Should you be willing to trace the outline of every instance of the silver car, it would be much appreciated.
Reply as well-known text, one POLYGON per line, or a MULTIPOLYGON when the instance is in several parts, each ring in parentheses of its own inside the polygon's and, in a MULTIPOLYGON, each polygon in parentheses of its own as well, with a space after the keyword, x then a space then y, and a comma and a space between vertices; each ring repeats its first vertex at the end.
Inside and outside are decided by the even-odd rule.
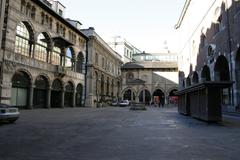
POLYGON ((130 104, 131 103, 127 100, 124 100, 120 101, 119 105, 122 106, 129 106, 130 104))
POLYGON ((6 104, 0 104, 0 122, 8 122, 13 123, 18 119, 20 114, 18 108, 16 108, 6 104))

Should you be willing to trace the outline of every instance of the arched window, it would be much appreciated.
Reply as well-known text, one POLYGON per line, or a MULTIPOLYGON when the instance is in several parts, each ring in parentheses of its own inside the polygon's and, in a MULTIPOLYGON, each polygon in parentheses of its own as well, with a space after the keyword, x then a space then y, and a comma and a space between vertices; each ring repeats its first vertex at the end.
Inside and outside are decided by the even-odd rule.
POLYGON ((201 37, 200 38, 200 46, 203 47, 207 45, 207 41, 206 36, 202 33, 201 37))
POLYGON ((83 65, 84 59, 83 54, 81 51, 78 55, 77 60, 76 71, 80 73, 83 73, 83 65))
POLYGON ((196 84, 197 83, 199 83, 199 79, 198 74, 199 73, 195 72, 193 74, 192 82, 196 84))
POLYGON ((43 34, 42 32, 38 37, 37 39, 37 43, 35 47, 35 53, 34 58, 38 60, 46 62, 47 60, 48 51, 47 47, 48 49, 47 39, 43 34))
POLYGON ((65 59, 65 67, 70 69, 73 70, 74 70, 74 56, 73 58, 74 54, 74 53, 72 48, 67 48, 65 59))
POLYGON ((210 72, 210 70, 208 66, 206 65, 205 65, 202 70, 201 75, 202 80, 203 82, 206 81, 211 81, 210 72))
POLYGON ((21 3, 21 12, 23 13, 25 10, 26 3, 25 0, 22 0, 21 3))
POLYGON ((61 63, 61 49, 60 48, 55 46, 53 49, 52 57, 51 60, 51 64, 58 65, 62 64, 61 63))
POLYGON ((16 29, 16 34, 15 49, 15 53, 21 54, 25 56, 30 56, 30 36, 29 32, 27 28, 23 22, 22 22, 20 23, 19 23, 16 29))
POLYGON ((26 9, 26 13, 25 11, 26 16, 30 17, 31 13, 31 8, 32 8, 30 4, 31 3, 27 3, 26 9))
POLYGON ((36 12, 36 8, 33 6, 31 10, 31 17, 34 21, 35 20, 36 12))

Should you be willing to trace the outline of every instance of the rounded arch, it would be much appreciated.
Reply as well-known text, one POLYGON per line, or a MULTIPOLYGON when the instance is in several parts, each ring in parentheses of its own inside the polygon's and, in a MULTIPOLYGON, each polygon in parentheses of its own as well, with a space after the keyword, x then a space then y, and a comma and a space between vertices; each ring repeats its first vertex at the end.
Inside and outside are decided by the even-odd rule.
POLYGON ((136 92, 131 88, 126 88, 123 92, 122 96, 123 94, 122 98, 123 97, 124 100, 127 100, 132 101, 136 99, 136 92))
POLYGON ((151 94, 149 90, 147 89, 142 89, 139 94, 138 96, 139 100, 139 102, 141 102, 149 105, 151 100, 151 94))
POLYGON ((64 100, 64 106, 67 107, 73 107, 74 90, 75 90, 74 85, 72 81, 68 81, 65 85, 65 89, 64 100))
POLYGON ((43 75, 38 75, 40 76, 37 76, 34 83, 35 85, 34 91, 33 104, 34 108, 45 108, 47 105, 47 91, 49 87, 49 82, 47 77, 43 75))
POLYGON ((186 84, 187 88, 189 86, 191 86, 191 78, 188 76, 186 79, 186 84))
POLYGON ((214 67, 214 79, 217 80, 224 81, 228 81, 230 80, 230 76, 228 62, 225 56, 221 55, 217 58, 217 60, 214 67))
POLYGON ((33 42, 35 41, 35 30, 34 25, 30 22, 32 21, 26 20, 22 20, 24 21, 18 21, 16 24, 15 31, 19 30, 18 29, 18 26, 22 24, 25 26, 29 33, 30 41, 33 42))
POLYGON ((12 79, 15 74, 20 72, 25 74, 29 79, 31 84, 33 84, 33 77, 31 73, 26 69, 22 68, 18 69, 12 77, 12 79))
POLYGON ((19 108, 27 107, 29 104, 29 87, 31 86, 32 82, 31 76, 26 72, 22 70, 17 70, 19 71, 16 71, 12 78, 12 82, 11 99, 11 104, 14 106, 21 107, 19 108))
POLYGON ((62 99, 63 85, 63 81, 62 83, 61 79, 55 78, 57 79, 54 79, 52 83, 51 98, 51 107, 63 107, 62 104, 62 99))
POLYGON ((31 57, 32 51, 32 47, 34 40, 34 33, 30 25, 26 22, 22 22, 18 23, 16 28, 15 45, 15 49, 14 47, 15 53, 16 53, 29 57, 31 57))
POLYGON ((153 99, 154 103, 159 105, 159 107, 161 103, 162 105, 165 104, 165 94, 163 90, 159 88, 157 90, 156 88, 152 95, 153 97, 153 99))
POLYGON ((73 47, 68 47, 67 49, 66 47, 65 58, 65 67, 71 69, 69 70, 74 70, 75 62, 76 61, 75 57, 75 53, 73 47))
POLYGON ((80 73, 83 73, 84 65, 84 54, 81 52, 79 52, 77 58, 76 71, 80 73))
POLYGON ((177 104, 178 98, 178 96, 174 93, 179 89, 175 88, 173 88, 169 90, 168 93, 168 103, 173 104, 177 104))
POLYGON ((195 70, 193 73, 192 81, 194 84, 199 83, 199 77, 197 72, 195 70))
POLYGON ((51 46, 51 39, 47 33, 45 32, 43 32, 38 34, 37 39, 35 46, 34 58, 41 61, 45 62, 49 62, 49 53, 51 46))
POLYGON ((41 74, 37 76, 34 83, 35 87, 44 89, 48 89, 49 85, 50 85, 49 78, 46 76, 42 74, 41 74))
POLYGON ((208 66, 206 65, 204 65, 201 73, 201 78, 203 82, 206 81, 211 81, 210 70, 208 66))
POLYGON ((84 86, 80 83, 79 83, 76 88, 76 106, 81 107, 82 107, 83 104, 82 103, 83 87, 84 86))

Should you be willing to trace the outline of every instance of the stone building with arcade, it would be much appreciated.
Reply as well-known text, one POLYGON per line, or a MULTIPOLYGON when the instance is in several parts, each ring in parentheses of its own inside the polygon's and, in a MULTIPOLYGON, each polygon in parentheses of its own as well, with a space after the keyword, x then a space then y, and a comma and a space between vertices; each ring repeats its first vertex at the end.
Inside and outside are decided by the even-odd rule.
POLYGON ((174 92, 178 90, 177 80, 178 74, 177 55, 170 53, 163 53, 153 54, 142 52, 144 53, 135 54, 133 58, 134 58, 135 62, 130 62, 126 63, 121 67, 122 75, 122 84, 121 99, 126 99, 132 102, 142 103, 149 104, 156 104, 163 103, 161 104, 171 103, 171 101, 175 96, 174 92))
POLYGON ((210 82, 234 82, 232 87, 222 89, 221 98, 222 110, 234 112, 239 111, 240 105, 240 61, 240 2, 239 0, 212 0, 206 1, 190 0, 186 0, 183 10, 175 27, 178 33, 180 41, 179 42, 180 46, 178 54, 179 68, 179 88, 180 90, 197 83, 209 81, 210 82))
POLYGON ((82 29, 81 31, 89 38, 87 51, 88 50, 87 58, 86 71, 86 96, 87 94, 86 101, 86 106, 92 107, 96 107, 98 102, 106 101, 114 99, 119 98, 121 90, 121 71, 120 67, 123 63, 121 59, 122 57, 116 52, 98 35, 93 27, 89 27, 88 29, 82 29))
POLYGON ((1 103, 7 103, 20 108, 41 108, 82 106, 84 102, 85 72, 86 44, 88 39, 80 30, 70 23, 63 17, 64 7, 61 3, 53 4, 61 6, 59 10, 54 10, 50 2, 42 0, 5 0, 4 13, 1 51, 0 58, 0 78, 1 86, 0 91, 1 103))

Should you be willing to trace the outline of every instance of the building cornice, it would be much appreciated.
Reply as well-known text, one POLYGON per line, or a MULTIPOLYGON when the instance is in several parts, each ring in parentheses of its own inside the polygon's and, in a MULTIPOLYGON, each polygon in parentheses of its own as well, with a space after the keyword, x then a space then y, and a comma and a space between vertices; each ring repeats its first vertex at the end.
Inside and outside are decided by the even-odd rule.
POLYGON ((65 19, 56 12, 51 8, 45 4, 45 3, 40 0, 30 0, 33 2, 38 5, 43 9, 45 10, 52 15, 57 19, 68 27, 72 29, 74 31, 80 35, 86 40, 88 40, 88 37, 84 35, 81 31, 71 24, 65 19))
POLYGON ((191 0, 186 0, 183 8, 181 14, 177 23, 174 28, 177 29, 180 27, 185 16, 188 8, 191 2, 191 0))

